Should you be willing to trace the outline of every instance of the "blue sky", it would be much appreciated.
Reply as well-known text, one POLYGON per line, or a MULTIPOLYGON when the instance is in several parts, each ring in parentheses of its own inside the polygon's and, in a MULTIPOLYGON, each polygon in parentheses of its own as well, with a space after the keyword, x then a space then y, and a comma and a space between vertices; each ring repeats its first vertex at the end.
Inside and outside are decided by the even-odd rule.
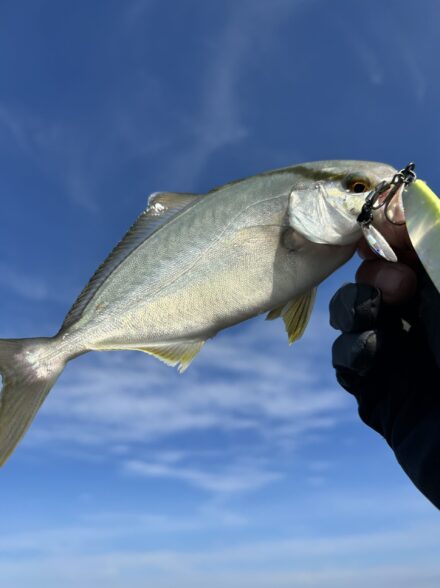
MULTIPOLYGON (((0 190, 2 202, 0 241, 1 337, 41 336, 55 333, 79 290, 144 207, 148 193, 160 190, 203 192, 226 181, 293 163, 328 158, 370 159, 401 166, 416 160, 419 173, 436 190, 440 190, 438 105, 440 101, 438 70, 440 5, 435 1, 270 0, 206 2, 141 0, 80 2, 20 0, 0 5, 0 190)), ((440 585, 440 523, 433 507, 411 486, 384 442, 358 420, 353 400, 336 385, 330 363, 330 346, 335 335, 328 326, 327 305, 334 290, 353 277, 358 261, 354 259, 321 286, 312 322, 303 340, 289 349, 281 322, 250 321, 211 340, 183 376, 144 354, 117 353, 82 356, 67 367, 22 444, 0 474, 0 573, 5 586, 41 588, 73 587, 242 588, 389 586, 428 588, 440 585)))

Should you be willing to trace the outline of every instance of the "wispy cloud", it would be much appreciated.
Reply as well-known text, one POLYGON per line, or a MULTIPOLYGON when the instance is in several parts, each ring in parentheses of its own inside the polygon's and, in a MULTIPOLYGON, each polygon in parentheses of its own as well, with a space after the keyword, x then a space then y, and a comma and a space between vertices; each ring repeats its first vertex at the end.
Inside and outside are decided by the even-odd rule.
POLYGON ((217 472, 209 471, 213 466, 206 464, 204 469, 197 469, 193 467, 172 466, 161 463, 132 460, 125 463, 125 470, 130 473, 145 477, 167 478, 185 481, 194 486, 213 493, 234 493, 258 489, 280 479, 281 475, 267 468, 257 467, 244 461, 235 463, 232 467, 228 467, 217 472))
POLYGON ((133 97, 123 106, 103 96, 104 107, 97 112, 87 112, 92 122, 76 121, 74 113, 59 119, 50 113, 34 112, 29 106, 17 106, 0 102, 0 146, 9 151, 13 148, 18 149, 27 159, 27 163, 32 165, 57 188, 60 198, 66 198, 89 213, 96 214, 99 210, 100 201, 106 197, 102 188, 107 185, 110 176, 132 164, 133 160, 144 159, 149 156, 152 161, 155 153, 163 147, 163 139, 145 132, 150 117, 148 101, 150 81, 147 75, 145 80, 137 84, 133 81, 133 97))
MULTIPOLYGON (((44 411, 46 415, 61 420, 68 412, 69 418, 99 429, 109 427, 103 443, 111 440, 137 440, 176 433, 182 430, 216 427, 230 429, 259 428, 259 420, 270 419, 283 423, 294 418, 307 420, 337 412, 347 406, 345 397, 336 386, 325 381, 327 377, 313 368, 324 349, 317 350, 313 344, 313 326, 309 338, 291 348, 286 345, 282 322, 272 323, 256 320, 237 330, 227 332, 207 344, 188 372, 182 375, 153 359, 140 354, 115 353, 95 354, 86 359, 69 364, 67 372, 58 386, 58 391, 48 401, 44 411), (285 369, 288 361, 293 362, 291 369, 285 369)), ((48 426, 46 435, 58 434, 48 426)), ((105 431, 99 430, 98 438, 105 431)))
POLYGON ((125 21, 128 26, 131 27, 139 23, 139 18, 145 16, 146 11, 150 8, 155 4, 154 0, 129 0, 126 4, 126 8, 124 18, 125 21))
POLYGON ((365 39, 362 35, 357 34, 357 31, 347 25, 346 21, 341 18, 338 28, 341 35, 346 37, 350 48, 357 57, 359 61, 361 69, 365 72, 368 77, 370 83, 374 85, 381 85, 384 81, 386 68, 383 62, 383 57, 379 49, 369 39, 365 39))
MULTIPOLYGON (((130 77, 126 81, 130 90, 121 97, 112 89, 106 87, 93 99, 101 102, 101 108, 58 118, 53 112, 37 111, 28 104, 0 103, 0 142, 7 148, 14 144, 44 174, 59 187, 61 196, 65 195, 70 201, 92 213, 97 213, 109 175, 117 169, 124 173, 132 173, 133 162, 142 162, 142 168, 163 168, 154 181, 172 183, 174 189, 183 191, 192 189, 205 166, 217 150, 239 143, 249 134, 244 119, 240 97, 242 78, 248 63, 252 62, 254 45, 268 43, 286 16, 304 1, 275 0, 269 4, 263 1, 253 2, 228 3, 226 10, 230 12, 223 27, 201 39, 201 52, 205 54, 200 75, 193 78, 193 105, 185 111, 176 107, 176 120, 170 121, 163 113, 164 92, 170 91, 148 70, 138 70, 133 63, 130 77), (262 27, 266 33, 261 37, 262 27)), ((121 18, 117 32, 126 42, 132 33, 129 29, 153 6, 154 2, 134 0, 120 14, 121 18)), ((162 187, 155 185, 145 185, 145 191, 152 192, 162 187)))
MULTIPOLYGON (((0 103, 0 142, 9 148, 13 145, 29 158, 30 162, 59 186, 61 193, 65 192, 71 201, 91 212, 97 212, 96 194, 99 178, 97 174, 89 172, 90 160, 89 156, 91 139, 82 136, 74 122, 64 119, 60 121, 48 115, 38 114, 25 107, 12 106, 4 103, 0 103)), ((93 158, 93 166, 100 168, 98 149, 93 158)))
MULTIPOLYGON (((438 527, 431 525, 420 527, 408 526, 400 530, 315 537, 272 538, 265 541, 234 541, 231 546, 208 547, 198 550, 187 548, 162 550, 147 547, 135 549, 101 549, 109 543, 117 544, 120 538, 130 534, 130 524, 133 530, 132 535, 138 533, 143 525, 149 537, 148 524, 155 521, 140 518, 141 523, 129 517, 124 520, 102 521, 65 528, 45 529, 26 535, 9 535, 8 540, 0 540, 2 577, 4 582, 19 588, 29 585, 31 580, 33 587, 76 586, 80 580, 84 587, 107 585, 116 588, 126 586, 128 574, 132 588, 145 586, 145 577, 155 587, 164 588, 177 582, 182 588, 210 586, 238 588, 256 586, 260 588, 303 586, 314 588, 348 588, 355 584, 361 588, 368 588, 373 584, 381 588, 396 585, 406 587, 435 588, 440 580, 440 565, 429 563, 429 555, 436 552, 440 536, 438 527), (403 554, 411 554, 415 559, 411 567, 401 563, 403 554)), ((179 532, 178 523, 173 526, 179 532)), ((143 543, 149 543, 145 535, 143 543)))
POLYGON ((124 470, 144 476, 173 479, 213 492, 232 492, 256 489, 277 479, 284 474, 266 461, 267 455, 292 450, 298 438, 304 443, 308 434, 325 431, 347 417, 346 409, 351 403, 323 374, 314 368, 322 353, 314 343, 315 330, 323 332, 318 315, 312 322, 309 335, 299 344, 291 348, 287 346, 281 321, 270 323, 260 320, 252 321, 209 342, 189 370, 183 375, 142 354, 112 353, 91 356, 71 363, 43 408, 42 414, 23 444, 29 448, 43 445, 52 451, 83 452, 88 459, 97 455, 109 457, 124 470), (203 436, 208 432, 220 436, 226 434, 235 437, 234 450, 218 451, 215 471, 199 451, 203 436), (183 433, 191 433, 194 440, 183 453, 178 451, 178 437, 183 433), (166 439, 172 441, 170 452, 158 451, 156 444, 166 439), (253 441, 251 446, 245 439, 250 435, 253 441))
POLYGON ((215 152, 227 146, 238 143, 248 136, 248 130, 245 124, 240 100, 241 80, 247 64, 253 60, 253 48, 256 43, 260 45, 273 37, 286 15, 296 8, 301 2, 287 2, 278 0, 271 3, 245 1, 229 5, 230 15, 226 25, 208 45, 209 58, 201 78, 200 88, 195 91, 195 95, 201 95, 201 100, 195 102, 197 109, 190 117, 187 125, 190 129, 187 140, 188 147, 176 154, 170 168, 172 180, 186 189, 191 189, 203 169, 215 152), (264 27, 264 39, 260 34, 264 27))
POLYGON ((59 285, 56 289, 43 277, 35 274, 30 271, 24 271, 4 262, 0 262, 0 286, 9 290, 23 298, 35 301, 53 301, 65 303, 71 300, 71 292, 63 292, 59 285))
POLYGON ((368 28, 368 35, 359 34, 359 29, 348 25, 346 15, 340 15, 337 21, 337 27, 342 38, 346 37, 351 52, 357 57, 361 71, 366 74, 369 82, 374 85, 386 86, 390 84, 395 84, 395 92, 400 92, 400 85, 403 81, 419 104, 424 103, 428 87, 423 65, 418 61, 417 52, 413 46, 414 42, 420 42, 417 36, 412 37, 406 26, 406 15, 392 14, 396 21, 391 38, 388 18, 371 19, 369 14, 363 26, 368 28), (367 26, 374 22, 374 27, 367 26), (398 82, 395 77, 399 72, 398 82), (403 78, 401 72, 405 72, 403 78))

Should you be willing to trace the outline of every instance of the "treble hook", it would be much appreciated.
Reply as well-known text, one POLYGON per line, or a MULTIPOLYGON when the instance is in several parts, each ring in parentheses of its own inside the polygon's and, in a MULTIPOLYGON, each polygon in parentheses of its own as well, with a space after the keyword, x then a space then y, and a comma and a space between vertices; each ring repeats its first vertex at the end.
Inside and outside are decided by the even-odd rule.
POLYGON ((397 226, 401 226, 405 224, 405 221, 394 221, 389 214, 389 207, 395 195, 402 185, 406 186, 416 180, 415 163, 411 162, 394 176, 391 182, 391 188, 383 202, 385 218, 392 224, 397 226))
POLYGON ((415 162, 410 162, 402 169, 396 173, 390 181, 382 181, 373 188, 367 196, 361 211, 357 218, 357 222, 362 226, 370 224, 373 219, 373 211, 384 207, 384 212, 385 216, 389 222, 395 225, 401 225, 405 222, 395 222, 388 214, 389 205, 399 189, 403 185, 408 185, 416 180, 415 166, 415 162), (377 203, 380 196, 389 189, 389 192, 382 202, 377 203))
POLYGON ((371 225, 373 218, 373 211, 377 210, 384 207, 384 217, 392 224, 398 226, 403 225, 405 221, 401 222, 394 221, 389 214, 389 207, 391 202, 401 186, 406 186, 416 180, 415 166, 415 162, 410 162, 404 168, 397 172, 389 182, 384 180, 379 183, 368 194, 357 220, 362 229, 365 238, 370 246, 376 253, 389 261, 397 261, 397 257, 387 241, 375 227, 371 225), (388 190, 388 193, 382 201, 379 201, 380 196, 388 190))

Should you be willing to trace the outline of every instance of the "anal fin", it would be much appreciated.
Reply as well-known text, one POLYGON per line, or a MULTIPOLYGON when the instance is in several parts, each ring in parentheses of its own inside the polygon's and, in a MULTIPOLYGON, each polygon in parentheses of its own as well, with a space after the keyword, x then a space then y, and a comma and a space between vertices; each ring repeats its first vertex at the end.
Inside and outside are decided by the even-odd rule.
POLYGON ((206 341, 181 341, 169 343, 155 344, 149 345, 146 347, 138 347, 134 349, 154 356, 170 366, 178 366, 178 371, 181 373, 185 371, 203 346, 206 341))

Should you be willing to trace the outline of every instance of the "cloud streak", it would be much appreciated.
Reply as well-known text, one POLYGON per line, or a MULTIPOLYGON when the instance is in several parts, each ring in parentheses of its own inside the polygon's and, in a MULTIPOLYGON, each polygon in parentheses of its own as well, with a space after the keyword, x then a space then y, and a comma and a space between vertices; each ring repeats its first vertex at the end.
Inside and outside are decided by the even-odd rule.
POLYGON ((112 439, 138 440, 163 434, 170 434, 191 428, 219 427, 228 429, 259 428, 259 420, 271 419, 284 423, 293 419, 306 420, 344 410, 347 405, 346 400, 333 383, 329 383, 327 374, 316 373, 314 366, 324 352, 313 347, 313 332, 302 342, 290 349, 286 344, 281 321, 273 324, 257 319, 237 329, 223 333, 214 341, 210 341, 186 374, 181 375, 156 360, 137 353, 118 353, 96 354, 71 364, 59 385, 57 394, 51 397, 44 410, 46 417, 62 420, 64 415, 69 414, 69 418, 98 428, 109 427, 103 444, 112 439), (295 361, 291 369, 286 369, 288 359, 295 361))
POLYGON ((230 467, 218 472, 210 472, 208 468, 198 469, 191 467, 177 467, 158 463, 133 460, 125 463, 125 470, 130 473, 144 477, 153 477, 181 480, 201 489, 214 493, 225 494, 242 492, 261 488, 281 478, 280 474, 269 470, 238 462, 230 467))
MULTIPOLYGON (((78 126, 72 121, 63 120, 59 121, 48 115, 38 114, 25 107, 21 108, 0 102, 0 142, 9 149, 12 144, 21 151, 40 171, 45 176, 56 182, 60 189, 61 193, 65 192, 71 201, 88 211, 93 213, 97 211, 96 195, 99 179, 98 175, 87 170, 89 158, 88 156, 90 140, 81 134, 78 126)), ((95 150, 93 167, 99 167, 98 154, 100 150, 95 150)))
POLYGON ((265 541, 234 541, 232 545, 199 549, 186 548, 161 550, 148 547, 135 549, 105 549, 108 543, 118 544, 120 540, 140 533, 141 545, 163 525, 178 533, 195 531, 193 525, 166 522, 159 517, 141 517, 136 521, 129 516, 90 521, 81 525, 42 530, 25 535, 9 535, 8 539, 0 540, 2 577, 5 583, 20 588, 28 585, 31 580, 34 587, 76 586, 80 580, 84 587, 105 585, 114 588, 125 587, 129 575, 132 588, 144 586, 146 577, 154 587, 164 588, 178 580, 181 588, 201 588, 208 584, 220 588, 227 585, 236 588, 256 586, 261 588, 297 586, 306 585, 311 588, 349 588, 354 583, 361 588, 367 588, 373 584, 382 588, 392 585, 423 588, 434 588, 440 579, 440 564, 429 563, 429 556, 437 551, 440 529, 434 525, 419 527, 406 526, 400 530, 366 533, 304 537, 272 538, 265 541), (406 552, 416 558, 411 567, 400 564, 401 558, 406 552), (19 556, 20 566, 15 563, 19 556))
POLYGON ((300 2, 275 1, 270 4, 263 2, 245 2, 234 4, 226 25, 209 44, 210 56, 206 63, 206 67, 200 87, 195 93, 202 96, 196 112, 190 118, 191 127, 187 140, 188 146, 175 156, 170 168, 170 176, 177 185, 182 185, 184 190, 192 189, 203 169, 215 153, 222 148, 239 143, 248 136, 248 130, 243 120, 240 97, 241 82, 248 62, 253 58, 253 47, 256 43, 260 45, 273 36, 287 14, 291 13, 300 2), (261 29, 264 25, 265 39, 261 39, 261 29))
POLYGON ((323 333, 319 314, 311 321, 310 334, 292 348, 287 347, 281 321, 269 322, 258 319, 224 333, 208 343, 187 373, 181 375, 154 359, 138 353, 118 353, 94 354, 71 363, 43 407, 41 416, 24 441, 24 447, 36 457, 41 446, 50 451, 82 455, 84 459, 109 459, 123 471, 145 477, 175 480, 214 493, 231 493, 255 490, 275 481, 284 475, 279 467, 270 465, 266 457, 291 453, 298 439, 305 443, 309 434, 326 431, 347 418, 348 399, 340 392, 326 374, 313 369, 317 362, 322 362, 323 350, 314 344, 315 330, 323 333), (209 446, 205 447, 209 457, 205 461, 200 451, 208 434, 216 450, 216 469, 210 469, 209 446), (190 433, 192 441, 183 454, 177 450, 180 435, 190 433), (220 450, 218 444, 223 435, 235 440, 233 449, 220 450), (167 440, 176 449, 169 452, 158 451, 157 445, 167 440))
POLYGON ((40 275, 36 275, 28 271, 22 271, 4 262, 0 262, 0 286, 6 288, 22 298, 38 302, 45 301, 67 303, 71 298, 68 293, 61 290, 50 285, 46 279, 40 275))

